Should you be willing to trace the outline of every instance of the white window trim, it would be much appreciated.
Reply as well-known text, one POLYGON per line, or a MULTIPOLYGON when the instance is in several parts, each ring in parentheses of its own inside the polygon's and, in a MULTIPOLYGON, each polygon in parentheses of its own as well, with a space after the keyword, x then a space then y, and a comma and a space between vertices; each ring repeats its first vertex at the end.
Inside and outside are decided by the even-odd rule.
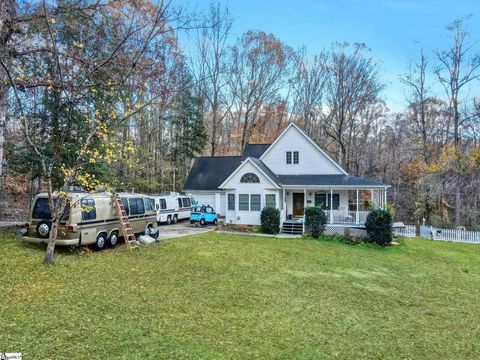
POLYGON ((295 166, 300 164, 300 151, 298 150, 286 150, 285 153, 285 165, 290 166, 295 166), (286 156, 287 153, 291 153, 291 163, 287 163, 287 159, 286 156), (294 160, 294 152, 297 152, 298 154, 298 163, 295 163, 294 160))

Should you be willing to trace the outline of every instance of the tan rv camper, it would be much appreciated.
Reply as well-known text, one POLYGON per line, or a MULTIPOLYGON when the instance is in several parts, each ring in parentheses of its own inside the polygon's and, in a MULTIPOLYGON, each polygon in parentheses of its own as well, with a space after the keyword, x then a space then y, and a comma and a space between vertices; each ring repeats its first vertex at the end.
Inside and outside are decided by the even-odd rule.
MULTIPOLYGON (((114 196, 110 193, 99 193, 73 192, 68 194, 71 206, 68 210, 59 228, 56 244, 69 246, 78 245, 88 245, 93 244, 97 250, 101 250, 108 246, 113 247, 117 245, 121 236, 119 220, 114 208, 114 196)), ((153 199, 146 195, 131 193, 119 193, 121 200, 135 234, 158 235, 156 224, 156 215, 153 199)), ((26 225, 27 230, 23 237, 24 241, 38 243, 48 243, 51 226, 51 217, 47 194, 43 193, 36 196, 33 202, 26 225)))

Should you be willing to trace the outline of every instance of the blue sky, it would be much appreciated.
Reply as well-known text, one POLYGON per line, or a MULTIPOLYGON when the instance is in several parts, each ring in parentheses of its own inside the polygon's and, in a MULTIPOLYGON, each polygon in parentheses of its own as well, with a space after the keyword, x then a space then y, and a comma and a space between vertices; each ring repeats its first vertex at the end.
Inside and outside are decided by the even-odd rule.
MULTIPOLYGON (((235 38, 249 29, 256 29, 274 33, 280 39, 294 48, 305 45, 310 54, 321 51, 335 41, 364 42, 372 49, 374 57, 382 63, 382 75, 387 86, 383 94, 388 106, 394 111, 401 110, 405 104, 403 87, 398 80, 399 75, 407 71, 409 60, 418 56, 422 46, 428 56, 433 56, 432 50, 446 47, 447 42, 445 26, 454 19, 469 14, 473 15, 469 21, 470 41, 480 40, 480 0, 331 0, 232 0, 219 2, 228 5, 235 20, 232 34, 235 38)), ((186 10, 201 10, 208 7, 209 1, 177 0, 176 3, 183 6, 186 10)), ((480 55, 480 45, 475 48, 480 55)))

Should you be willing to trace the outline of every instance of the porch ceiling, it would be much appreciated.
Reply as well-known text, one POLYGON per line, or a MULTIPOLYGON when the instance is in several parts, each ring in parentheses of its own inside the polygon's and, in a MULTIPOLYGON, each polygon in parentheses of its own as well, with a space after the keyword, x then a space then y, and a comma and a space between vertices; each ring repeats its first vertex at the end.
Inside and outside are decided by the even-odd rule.
POLYGON ((389 185, 356 176, 348 175, 276 175, 282 188, 303 189, 305 188, 310 189, 331 189, 335 188, 342 189, 361 189, 384 188, 390 187, 389 185))

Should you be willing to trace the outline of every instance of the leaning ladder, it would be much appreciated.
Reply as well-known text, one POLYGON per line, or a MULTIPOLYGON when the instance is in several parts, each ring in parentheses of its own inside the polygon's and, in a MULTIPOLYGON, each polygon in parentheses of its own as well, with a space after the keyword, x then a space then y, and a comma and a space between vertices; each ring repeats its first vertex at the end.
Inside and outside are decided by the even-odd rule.
POLYGON ((126 246, 130 250, 133 248, 138 248, 138 243, 130 223, 126 212, 124 207, 120 196, 117 193, 114 198, 114 204, 115 210, 119 220, 121 232, 122 232, 126 246))

